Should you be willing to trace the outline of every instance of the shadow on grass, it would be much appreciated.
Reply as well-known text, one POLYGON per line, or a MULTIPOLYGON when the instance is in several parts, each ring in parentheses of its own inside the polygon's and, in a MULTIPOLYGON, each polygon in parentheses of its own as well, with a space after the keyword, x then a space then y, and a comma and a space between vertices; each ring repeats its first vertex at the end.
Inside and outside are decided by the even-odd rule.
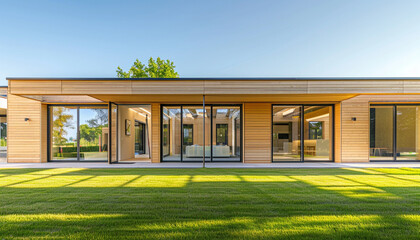
POLYGON ((250 239, 273 238, 308 239, 380 239, 418 239, 420 223, 420 185, 416 180, 418 176, 409 169, 388 172, 374 169, 364 171, 347 169, 0 169, 0 199, 0 238, 20 237, 25 238, 103 238, 114 239, 118 237, 152 239, 166 238, 173 239, 220 239, 245 238, 250 239))

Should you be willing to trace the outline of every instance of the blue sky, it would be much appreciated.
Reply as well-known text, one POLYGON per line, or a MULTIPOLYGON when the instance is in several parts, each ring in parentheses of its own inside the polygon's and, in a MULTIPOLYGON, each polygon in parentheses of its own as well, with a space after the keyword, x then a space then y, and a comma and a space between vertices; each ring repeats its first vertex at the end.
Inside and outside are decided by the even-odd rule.
POLYGON ((145 61, 151 56, 172 59, 181 77, 346 77, 367 76, 401 77, 420 76, 420 1, 355 0, 349 1, 318 1, 314 0, 278 1, 214 0, 210 1, 42 1, 0 1, 0 85, 6 85, 5 77, 115 77, 117 65, 127 69, 136 58, 145 61))

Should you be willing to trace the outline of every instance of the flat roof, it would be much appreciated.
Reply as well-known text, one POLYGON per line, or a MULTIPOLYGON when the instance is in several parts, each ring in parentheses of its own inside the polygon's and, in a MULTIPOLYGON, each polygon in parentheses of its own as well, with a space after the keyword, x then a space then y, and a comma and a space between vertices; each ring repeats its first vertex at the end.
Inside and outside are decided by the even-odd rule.
POLYGON ((62 78, 54 77, 7 77, 6 80, 62 80, 70 80, 101 81, 129 80, 140 81, 150 81, 154 80, 167 81, 175 80, 196 81, 204 81, 202 80, 210 81, 214 80, 221 81, 219 80, 234 81, 258 80, 277 81, 290 81, 331 80, 420 80, 420 77, 251 77, 253 78, 247 77, 242 78, 238 77, 224 78, 226 77, 214 78, 160 78, 99 78, 86 78, 82 77, 78 78, 70 78, 66 77, 62 78))

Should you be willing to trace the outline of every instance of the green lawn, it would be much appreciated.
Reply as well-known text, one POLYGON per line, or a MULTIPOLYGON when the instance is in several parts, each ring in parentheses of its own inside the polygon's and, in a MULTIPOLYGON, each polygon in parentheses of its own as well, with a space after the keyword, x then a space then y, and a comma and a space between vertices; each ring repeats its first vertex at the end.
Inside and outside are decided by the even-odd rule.
POLYGON ((0 239, 24 238, 101 239, 131 238, 142 239, 263 239, 287 238, 295 239, 420 239, 420 169, 396 169, 0 169, 0 239))

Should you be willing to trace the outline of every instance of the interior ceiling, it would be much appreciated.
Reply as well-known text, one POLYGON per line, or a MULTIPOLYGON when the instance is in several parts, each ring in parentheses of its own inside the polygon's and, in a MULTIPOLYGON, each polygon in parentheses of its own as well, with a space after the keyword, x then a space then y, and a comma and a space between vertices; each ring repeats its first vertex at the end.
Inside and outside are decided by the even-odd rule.
MULTIPOLYGON (((266 102, 299 103, 335 103, 357 96, 356 94, 281 94, 277 95, 269 94, 233 94, 231 95, 206 95, 205 98, 206 103, 222 104, 231 103, 256 102, 266 102)), ((107 102, 112 102, 121 104, 126 103, 155 103, 155 102, 168 104, 189 103, 201 104, 203 101, 203 95, 177 95, 172 95, 89 95, 92 97, 107 102)))

